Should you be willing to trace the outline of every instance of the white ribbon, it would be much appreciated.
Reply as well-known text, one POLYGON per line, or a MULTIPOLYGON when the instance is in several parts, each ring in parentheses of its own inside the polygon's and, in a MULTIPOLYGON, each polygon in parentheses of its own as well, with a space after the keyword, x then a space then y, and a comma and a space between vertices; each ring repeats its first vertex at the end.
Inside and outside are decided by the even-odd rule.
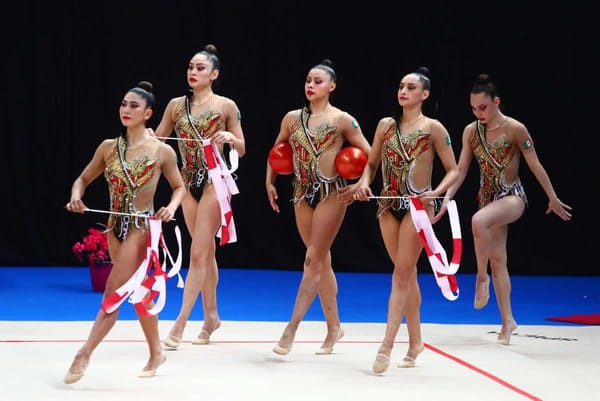
POLYGON ((162 231, 162 221, 151 218, 148 222, 148 245, 145 258, 128 281, 119 288, 105 298, 102 304, 102 309, 107 313, 112 313, 127 299, 132 303, 138 312, 148 316, 158 314, 164 307, 166 303, 166 279, 178 275, 177 287, 181 288, 185 285, 180 273, 182 255, 181 240, 181 233, 179 227, 175 226, 175 234, 177 239, 179 252, 177 259, 174 261, 165 243, 162 231), (168 256, 172 266, 168 271, 163 270, 159 255, 159 243, 167 260, 168 256), (151 309, 147 310, 145 306, 156 296, 158 296, 151 309))
POLYGON ((452 301, 457 299, 459 295, 458 284, 455 275, 459 267, 462 254, 462 242, 460 226, 456 204, 454 200, 448 201, 448 213, 450 220, 453 242, 453 254, 450 264, 448 261, 445 250, 437 238, 434 232, 429 218, 420 200, 415 197, 410 197, 410 212, 412 220, 426 252, 437 283, 441 290, 445 298, 452 301))
POLYGON ((236 242, 237 238, 233 216, 233 213, 230 202, 230 195, 238 194, 239 190, 233 178, 232 174, 238 167, 239 154, 234 148, 229 152, 229 156, 232 167, 228 169, 226 164, 221 157, 217 147, 208 139, 202 141, 209 175, 214 185, 221 212, 221 225, 217 233, 217 237, 221 238, 220 245, 236 242))

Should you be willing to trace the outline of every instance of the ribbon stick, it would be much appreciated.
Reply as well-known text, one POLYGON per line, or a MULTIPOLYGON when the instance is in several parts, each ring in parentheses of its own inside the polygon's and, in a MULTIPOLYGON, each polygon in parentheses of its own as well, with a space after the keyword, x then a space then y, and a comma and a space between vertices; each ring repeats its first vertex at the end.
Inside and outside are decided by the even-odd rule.
POLYGON ((204 153, 208 169, 208 173, 214 185, 220 207, 221 215, 221 225, 217 234, 220 239, 220 245, 222 246, 228 243, 236 242, 237 238, 233 216, 233 213, 230 202, 230 195, 234 195, 240 193, 231 174, 237 169, 238 157, 238 152, 233 148, 230 153, 230 159, 232 163, 232 170, 228 169, 217 148, 211 143, 210 139, 203 141, 204 153))
POLYGON ((129 280, 119 288, 105 298, 101 307, 107 313, 113 313, 127 298, 140 315, 150 316, 158 314, 164 307, 166 303, 166 279, 178 275, 178 287, 183 288, 183 280, 180 274, 181 260, 181 235, 179 229, 176 225, 175 233, 177 238, 179 250, 178 259, 174 261, 166 246, 162 230, 162 222, 150 217, 148 233, 146 256, 129 280), (172 268, 167 272, 159 257, 159 244, 162 248, 163 252, 172 264, 172 268), (154 300, 154 305, 148 310, 147 305, 154 300))
POLYGON ((446 253, 443 247, 435 235, 432 225, 420 199, 411 196, 410 201, 410 211, 412 219, 420 239, 426 252, 437 283, 441 290, 445 298, 452 301, 457 299, 459 294, 458 284, 455 275, 459 267, 462 254, 462 242, 459 218, 455 201, 451 200, 448 204, 448 213, 450 220, 453 242, 453 255, 449 264, 446 253))
MULTIPOLYGON (((116 215, 127 216, 144 218, 148 218, 150 216, 147 214, 134 213, 116 212, 118 211, 105 210, 97 209, 85 208, 84 211, 89 212, 108 214, 112 214, 116 215)), ((174 217, 171 221, 175 221, 174 217)))

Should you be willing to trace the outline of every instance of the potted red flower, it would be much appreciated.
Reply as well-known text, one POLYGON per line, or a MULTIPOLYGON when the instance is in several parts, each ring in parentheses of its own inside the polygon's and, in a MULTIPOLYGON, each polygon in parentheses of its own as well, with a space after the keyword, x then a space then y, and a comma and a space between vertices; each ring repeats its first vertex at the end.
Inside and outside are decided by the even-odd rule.
POLYGON ((90 275, 94 291, 104 292, 106 281, 112 267, 112 264, 108 250, 107 235, 105 231, 94 228, 90 228, 87 235, 83 237, 82 242, 77 242, 73 245, 72 250, 80 262, 87 258, 90 268, 90 275))

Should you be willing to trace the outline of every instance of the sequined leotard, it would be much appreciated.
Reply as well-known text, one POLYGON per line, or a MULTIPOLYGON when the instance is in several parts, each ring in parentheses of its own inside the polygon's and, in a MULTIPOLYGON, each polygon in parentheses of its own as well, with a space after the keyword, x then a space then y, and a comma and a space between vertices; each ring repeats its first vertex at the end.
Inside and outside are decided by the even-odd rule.
POLYGON ((179 150, 181 158, 181 175, 186 186, 196 200, 200 199, 204 185, 210 183, 203 147, 201 141, 209 138, 217 132, 224 129, 225 124, 222 120, 220 113, 211 110, 204 112, 198 117, 192 116, 189 107, 189 98, 186 96, 175 112, 175 124, 174 129, 178 138, 187 139, 193 139, 188 141, 178 141, 179 150))
MULTIPOLYGON (((410 202, 408 197, 430 190, 430 185, 424 188, 415 188, 412 179, 412 173, 421 155, 433 151, 431 135, 424 131, 422 127, 405 135, 401 134, 397 124, 393 124, 384 132, 381 153, 381 166, 383 187, 381 193, 381 197, 399 197, 392 199, 378 199, 377 218, 388 209, 399 221, 409 208, 410 202)), ((439 202, 429 201, 434 207, 438 207, 439 202)))
MULTIPOLYGON (((160 175, 158 158, 156 154, 140 156, 130 161, 126 159, 125 154, 127 147, 126 141, 121 137, 116 137, 115 146, 107 159, 104 174, 110 194, 110 210, 114 212, 139 215, 150 215, 154 213, 153 206, 153 197, 160 175)), ((115 214, 110 214, 107 225, 107 230, 112 230, 116 237, 121 240, 125 239, 129 231, 133 229, 147 230, 147 218, 143 217, 115 214)), ((155 151, 157 153, 160 145, 156 143, 155 151)))
POLYGON ((479 163, 480 171, 480 188, 478 192, 477 199, 481 208, 494 201, 508 195, 514 195, 522 198, 527 206, 527 198, 523 187, 518 176, 513 183, 506 183, 505 178, 505 169, 514 157, 518 155, 518 150, 514 147, 512 142, 503 134, 500 138, 489 144, 486 139, 486 127, 477 120, 470 140, 474 155, 479 163))
POLYGON ((312 129, 308 127, 309 113, 305 107, 301 112, 298 119, 292 123, 289 141, 292 147, 294 163, 294 204, 306 199, 310 206, 315 207, 318 202, 326 198, 330 193, 334 193, 340 187, 346 184, 345 180, 337 175, 332 177, 325 177, 319 167, 320 157, 332 146, 339 146, 340 137, 337 133, 337 127, 325 123, 312 129))

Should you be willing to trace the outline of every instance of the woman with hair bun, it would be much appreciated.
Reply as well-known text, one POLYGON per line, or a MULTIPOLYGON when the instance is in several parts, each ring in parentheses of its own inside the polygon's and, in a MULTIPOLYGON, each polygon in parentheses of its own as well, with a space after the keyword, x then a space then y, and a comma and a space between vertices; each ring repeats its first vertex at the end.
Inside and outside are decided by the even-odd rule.
MULTIPOLYGON (((178 169, 176 153, 172 148, 153 137, 147 130, 146 123, 152 115, 155 101, 150 82, 142 81, 124 95, 119 110, 121 122, 125 128, 120 137, 104 140, 97 148, 91 160, 72 185, 70 201, 65 205, 68 212, 83 213, 88 209, 82 199, 88 185, 103 173, 107 181, 111 201, 107 229, 109 253, 113 266, 107 279, 103 300, 122 286, 131 278, 146 257, 149 225, 148 220, 149 215, 161 221, 171 221, 185 194, 185 187, 178 169), (170 203, 154 212, 153 202, 161 173, 165 176, 172 189, 170 203)), ((113 327, 118 317, 118 309, 108 314, 101 308, 98 312, 96 319, 87 340, 79 350, 64 378, 64 383, 71 384, 77 382, 83 377, 92 353, 113 327)), ((167 358, 162 353, 158 328, 158 317, 154 315, 137 314, 149 348, 150 358, 138 377, 153 377, 157 369, 167 358)), ((150 301, 145 308, 150 309, 155 305, 150 301)))
MULTIPOLYGON (((155 132, 156 136, 165 141, 175 130, 181 159, 181 172, 188 191, 183 201, 182 205, 186 226, 191 237, 189 267, 185 282, 182 305, 175 322, 163 344, 170 349, 177 349, 181 344, 185 327, 200 293, 202 294, 203 315, 204 319, 202 328, 191 344, 208 344, 211 335, 221 324, 217 308, 218 267, 215 254, 216 250, 215 236, 223 231, 222 218, 224 214, 221 197, 211 176, 203 142, 207 140, 218 148, 219 158, 223 159, 224 144, 228 145, 231 155, 236 154, 238 158, 245 155, 245 141, 241 123, 241 114, 235 102, 228 98, 214 93, 213 84, 220 77, 221 66, 215 45, 209 44, 201 51, 193 55, 189 62, 187 70, 187 83, 191 89, 188 94, 170 100, 165 110, 161 121, 155 132)), ((228 187, 226 196, 230 199, 232 194, 228 187)), ((232 237, 227 243, 235 241, 232 237)))
POLYGON ((471 89, 470 98, 471 109, 477 120, 468 124, 463 131, 461 151, 458 164, 459 170, 459 178, 448 190, 441 211, 433 220, 437 221, 446 210, 447 202, 456 194, 465 178, 474 155, 480 167, 480 186, 477 196, 479 209, 472 217, 471 222, 477 266, 477 272, 474 308, 480 310, 488 304, 490 278, 488 274, 488 264, 491 269, 494 287, 502 322, 502 328, 497 340, 499 344, 508 345, 517 324, 513 316, 510 298, 511 286, 507 263, 507 248, 508 226, 519 219, 527 206, 527 198, 518 174, 521 154, 549 199, 546 215, 553 212, 565 222, 571 219, 570 207, 559 200, 547 173, 538 158, 532 138, 524 124, 513 118, 503 114, 500 109, 500 99, 496 85, 488 74, 480 74, 471 89))
MULTIPOLYGON (((285 355, 291 351, 297 330, 308 309, 318 294, 327 325, 327 334, 321 348, 316 353, 320 355, 331 354, 336 343, 343 335, 337 307, 337 284, 331 261, 330 250, 345 216, 346 205, 337 198, 338 192, 347 182, 337 174, 335 163, 336 155, 346 141, 359 148, 368 156, 370 147, 357 122, 351 115, 330 104, 330 97, 337 84, 332 62, 326 59, 309 70, 304 86, 306 104, 303 108, 290 111, 283 117, 275 143, 288 142, 292 147, 294 172, 293 202, 297 229, 306 248, 302 278, 299 286, 290 320, 273 350, 276 354, 285 355)), ((268 199, 273 210, 279 214, 278 194, 274 183, 278 175, 267 161, 266 172, 266 190, 268 199)))
POLYGON ((374 197, 370 187, 381 162, 382 181, 383 185, 378 202, 377 215, 382 236, 387 252, 394 265, 385 334, 372 367, 373 373, 380 374, 386 371, 391 361, 391 354, 402 320, 406 317, 409 340, 409 347, 406 355, 397 367, 412 367, 424 346, 421 336, 420 319, 421 295, 417 279, 417 265, 423 246, 410 214, 410 197, 418 197, 421 201, 430 220, 440 204, 439 199, 457 178, 458 170, 449 135, 446 129, 438 120, 425 116, 422 111, 423 102, 430 96, 429 69, 422 67, 415 72, 409 73, 401 79, 397 93, 399 107, 395 116, 382 118, 377 125, 368 162, 359 181, 347 189, 343 196, 345 201, 350 203, 354 200, 366 201, 374 197), (446 172, 437 186, 433 187, 431 183, 435 155, 439 158, 446 172))

